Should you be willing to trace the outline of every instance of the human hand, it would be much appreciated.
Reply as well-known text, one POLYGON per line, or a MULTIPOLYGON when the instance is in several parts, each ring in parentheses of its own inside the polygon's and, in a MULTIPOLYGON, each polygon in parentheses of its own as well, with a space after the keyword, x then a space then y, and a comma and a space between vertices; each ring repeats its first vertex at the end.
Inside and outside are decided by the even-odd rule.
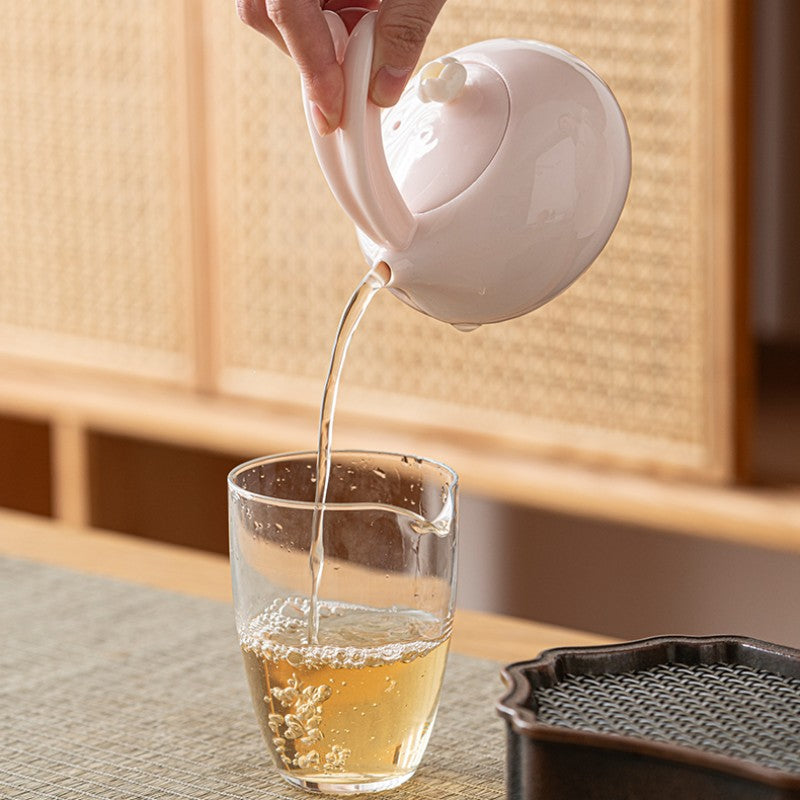
POLYGON ((335 57, 333 41, 322 11, 327 10, 338 12, 349 32, 367 11, 378 9, 370 86, 370 100, 380 106, 387 107, 396 103, 418 60, 428 34, 445 0, 236 0, 239 16, 247 24, 265 35, 291 57, 297 65, 308 97, 312 104, 312 118, 321 135, 329 134, 340 125, 344 92, 343 72, 335 57))

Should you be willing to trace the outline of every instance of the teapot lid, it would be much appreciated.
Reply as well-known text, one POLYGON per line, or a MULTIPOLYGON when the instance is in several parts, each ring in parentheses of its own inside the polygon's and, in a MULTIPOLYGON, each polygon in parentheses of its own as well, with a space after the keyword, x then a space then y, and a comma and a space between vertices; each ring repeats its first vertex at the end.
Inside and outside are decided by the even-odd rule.
POLYGON ((415 213, 430 211, 455 198, 476 181, 493 159, 504 137, 510 117, 510 100, 505 81, 493 67, 472 61, 448 58, 428 64, 407 87, 396 105, 384 113, 382 123, 383 143, 390 172, 410 210, 415 213), (448 92, 446 82, 449 75, 456 75, 456 87, 448 92))

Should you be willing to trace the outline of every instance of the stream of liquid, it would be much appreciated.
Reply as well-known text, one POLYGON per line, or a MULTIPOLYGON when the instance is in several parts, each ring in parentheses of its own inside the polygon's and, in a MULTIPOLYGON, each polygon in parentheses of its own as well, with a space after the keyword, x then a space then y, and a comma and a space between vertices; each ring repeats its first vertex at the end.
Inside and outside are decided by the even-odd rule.
MULTIPOLYGON (((397 786, 414 774, 428 740, 436 713, 449 644, 450 621, 420 608, 372 606, 319 598, 325 557, 323 537, 327 496, 332 470, 332 428, 342 370, 350 342, 370 302, 392 277, 387 266, 380 264, 366 275, 345 306, 335 340, 321 404, 309 565, 311 586, 309 596, 278 597, 240 632, 241 647, 254 705, 265 741, 279 770, 290 783, 319 791, 369 791, 397 786)), ((424 535, 451 536, 455 503, 449 486, 441 486, 441 507, 433 520, 425 519, 421 495, 414 509, 377 502, 368 504, 369 509, 382 509, 399 518, 418 536, 411 537, 413 581, 420 575, 419 537, 424 535)))
POLYGON ((330 475, 332 438, 331 433, 339 384, 345 357, 354 333, 369 304, 379 290, 385 286, 390 277, 389 268, 382 262, 368 272, 347 303, 338 327, 324 389, 320 415, 316 472, 315 506, 312 523, 312 536, 309 557, 311 584, 308 635, 308 644, 318 645, 319 612, 318 594, 324 563, 323 529, 324 525, 324 507, 330 475))

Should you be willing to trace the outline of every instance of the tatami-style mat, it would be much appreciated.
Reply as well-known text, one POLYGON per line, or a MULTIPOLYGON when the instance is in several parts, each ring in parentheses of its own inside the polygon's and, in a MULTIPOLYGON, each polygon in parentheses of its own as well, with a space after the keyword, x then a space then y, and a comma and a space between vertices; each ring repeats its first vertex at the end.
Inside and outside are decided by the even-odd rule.
MULTIPOLYGON (((234 627, 232 606, 17 560, 2 559, 0 565, 0 796, 5 800, 175 800, 272 800, 309 797, 279 780, 263 746, 250 703, 234 627)), ((503 796, 503 732, 493 704, 502 692, 498 664, 451 654, 438 721, 422 766, 415 779, 384 796, 409 800, 489 800, 503 796)))

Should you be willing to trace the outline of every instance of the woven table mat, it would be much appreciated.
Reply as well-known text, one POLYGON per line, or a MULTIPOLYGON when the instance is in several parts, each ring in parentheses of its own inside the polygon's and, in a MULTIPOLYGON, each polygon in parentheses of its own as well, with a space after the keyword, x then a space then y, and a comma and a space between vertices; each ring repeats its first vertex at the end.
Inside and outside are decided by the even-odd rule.
MULTIPOLYGON (((18 560, 0 559, 0 798, 11 800, 58 799, 98 800, 184 798, 195 800, 229 800, 309 797, 278 778, 263 745, 250 704, 230 605, 18 560)), ((412 800, 501 797, 503 793, 503 727, 493 708, 501 689, 498 664, 451 654, 438 719, 421 769, 409 783, 382 796, 412 800)))

